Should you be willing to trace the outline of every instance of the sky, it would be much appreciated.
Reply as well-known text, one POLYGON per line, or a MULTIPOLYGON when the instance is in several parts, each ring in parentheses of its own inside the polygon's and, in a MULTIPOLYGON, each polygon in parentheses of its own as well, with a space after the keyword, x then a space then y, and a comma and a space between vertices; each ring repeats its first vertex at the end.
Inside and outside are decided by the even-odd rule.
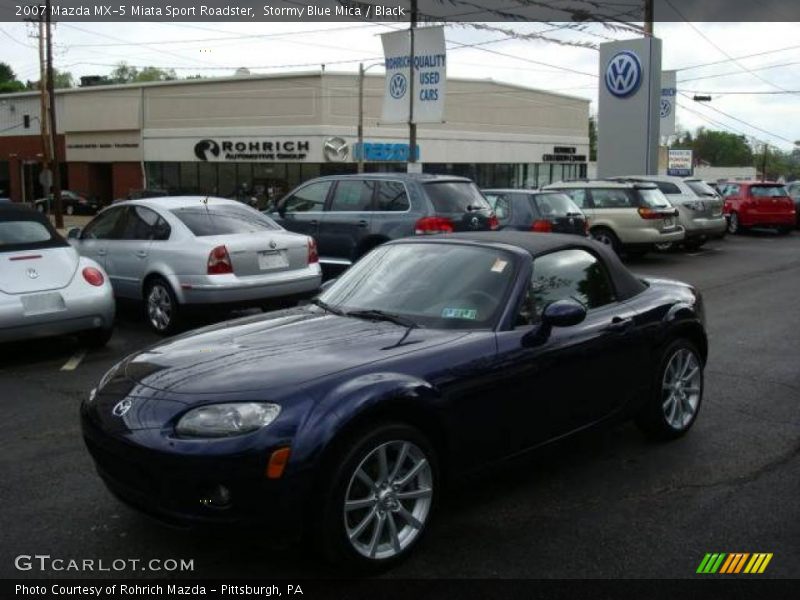
MULTIPOLYGON (((71 72, 75 76, 106 74, 121 60, 133 65, 175 68, 178 75, 228 76, 241 66, 255 73, 318 70, 323 62, 328 70, 356 72, 359 61, 379 63, 382 57, 380 35, 399 25, 354 21, 333 23, 59 23, 53 36, 55 68, 71 72)), ((655 23, 655 36, 663 40, 662 69, 678 69, 678 80, 679 104, 676 114, 680 129, 693 131, 700 126, 746 135, 757 143, 768 143, 783 150, 791 150, 800 137, 800 23, 655 23), (691 97, 696 93, 712 95, 712 102, 696 103, 691 97), (698 68, 688 68, 712 62, 716 64, 698 68)), ((488 79, 592 99, 591 111, 596 113, 598 58, 596 49, 535 39, 513 39, 505 32, 482 29, 465 24, 452 24, 445 29, 448 52, 448 76, 488 79), (480 43, 472 48, 461 45, 480 43)), ((31 24, 0 22, 0 61, 9 63, 21 80, 38 79, 38 55, 31 24)), ((485 24, 524 34, 544 31, 547 37, 576 44, 596 44, 615 39, 636 37, 635 32, 613 30, 598 24, 579 32, 544 23, 514 23, 485 24)), ((378 66, 369 73, 382 73, 378 66)))

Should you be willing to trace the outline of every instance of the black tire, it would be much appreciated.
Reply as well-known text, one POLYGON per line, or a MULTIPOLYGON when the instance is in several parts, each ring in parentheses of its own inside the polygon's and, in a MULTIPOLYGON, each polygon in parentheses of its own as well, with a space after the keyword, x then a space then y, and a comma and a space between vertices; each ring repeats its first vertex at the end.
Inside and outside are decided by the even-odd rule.
POLYGON ((616 235, 612 230, 606 227, 599 226, 590 230, 590 236, 597 241, 610 247, 615 253, 620 254, 621 250, 621 244, 618 237, 616 235))
POLYGON ((792 228, 787 226, 788 227, 780 227, 777 229, 777 233, 782 236, 784 236, 788 235, 792 232, 792 228))
POLYGON ((744 227, 741 226, 739 222, 738 213, 734 212, 731 212, 728 219, 728 227, 727 232, 730 234, 738 234, 744 232, 744 227))
MULTIPOLYGON (((390 568, 405 559, 419 543, 430 526, 439 492, 439 476, 436 452, 426 437, 416 428, 400 423, 376 424, 351 436, 346 444, 340 444, 335 454, 327 462, 323 472, 328 474, 320 487, 322 506, 313 519, 312 535, 317 537, 315 546, 320 549, 325 559, 352 572, 375 572, 390 568), (416 450, 408 451, 405 463, 407 473, 414 463, 414 457, 424 456, 427 462, 431 493, 427 510, 419 528, 413 527, 397 510, 417 512, 417 500, 395 500, 402 509, 386 508, 379 540, 386 539, 384 552, 395 553, 389 556, 369 558, 354 547, 359 543, 359 536, 354 544, 348 534, 348 526, 357 531, 359 524, 371 514, 372 506, 345 512, 345 501, 350 487, 358 484, 370 490, 355 474, 362 467, 378 480, 377 476, 368 468, 371 463, 367 459, 382 446, 387 446, 391 453, 392 443, 407 443, 416 450), (391 526, 399 532, 399 538, 406 531, 406 545, 399 550, 391 544, 391 526)), ((368 526, 364 527, 362 535, 372 539, 381 518, 375 515, 368 526)), ((389 471, 393 471, 391 457, 399 454, 389 454, 389 471)), ((353 492, 358 499, 364 492, 353 492)), ((417 476, 410 480, 417 484, 417 476)), ((372 492, 377 496, 381 492, 372 492)), ((375 547, 380 550, 382 544, 375 547)))
POLYGON ((692 240, 684 243, 685 250, 689 252, 693 252, 698 250, 705 244, 707 240, 702 239, 700 240, 692 240))
MULTIPOLYGON (((648 438, 661 441, 675 439, 685 434, 693 425, 701 408, 704 384, 704 364, 700 353, 692 342, 684 338, 678 338, 667 344, 662 351, 653 377, 652 386, 648 397, 635 418, 636 424, 648 438), (667 389, 668 369, 673 369, 674 362, 681 354, 688 352, 693 356, 697 369, 697 381, 692 383, 699 389, 695 398, 687 399, 685 402, 674 397, 673 403, 668 404, 670 397, 674 392, 667 389), (683 411, 685 406, 690 405, 694 400, 694 406, 690 414, 683 413, 685 418, 678 427, 670 419, 670 414, 678 415, 668 410, 675 404, 683 411)), ((694 388, 684 387, 685 391, 694 388)), ((673 375, 678 371, 670 371, 673 375)))
POLYGON ((104 347, 108 342, 112 336, 113 332, 113 328, 100 328, 79 333, 79 339, 81 344, 91 349, 98 349, 104 347))
POLYGON ((175 333, 179 328, 182 317, 182 310, 170 285, 166 280, 160 277, 155 277, 148 280, 144 290, 144 315, 151 329, 160 335, 166 336, 175 333), (156 308, 157 304, 160 308, 160 313, 156 308))

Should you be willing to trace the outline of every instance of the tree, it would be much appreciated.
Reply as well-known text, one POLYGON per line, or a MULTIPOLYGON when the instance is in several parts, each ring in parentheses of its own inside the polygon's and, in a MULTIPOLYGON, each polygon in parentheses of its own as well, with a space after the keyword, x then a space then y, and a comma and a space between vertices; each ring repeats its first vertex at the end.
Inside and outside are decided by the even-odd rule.
POLYGON ((25 90, 25 86, 21 81, 17 80, 16 75, 11 67, 7 63, 0 62, 0 93, 11 93, 25 90))
MULTIPOLYGON (((75 84, 74 78, 71 72, 54 69, 53 74, 54 89, 60 89, 73 88, 75 84)), ((25 87, 29 90, 35 90, 39 89, 39 80, 32 81, 28 80, 25 87)))
POLYGON ((694 151, 694 161, 702 161, 713 166, 748 166, 753 164, 753 152, 745 136, 721 131, 707 130, 701 127, 697 131, 694 137, 688 131, 683 135, 679 135, 677 141, 672 144, 671 148, 690 149, 694 151))
POLYGON ((116 84, 121 84, 139 82, 162 81, 168 81, 179 79, 173 69, 162 69, 157 67, 149 66, 139 69, 124 62, 120 62, 114 69, 108 77, 109 83, 116 84))

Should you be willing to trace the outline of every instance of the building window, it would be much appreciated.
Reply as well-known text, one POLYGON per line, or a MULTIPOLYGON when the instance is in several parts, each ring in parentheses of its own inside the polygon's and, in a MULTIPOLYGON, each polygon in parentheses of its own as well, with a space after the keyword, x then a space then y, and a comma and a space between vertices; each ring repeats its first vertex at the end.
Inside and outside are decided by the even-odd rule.
POLYGON ((195 194, 199 193, 198 176, 198 163, 194 162, 184 162, 180 164, 180 192, 183 194, 195 194))
POLYGON ((213 195, 218 195, 217 178, 217 165, 212 163, 203 162, 198 164, 198 185, 200 194, 213 195))
POLYGON ((172 162, 162 163, 162 188, 169 192, 171 194, 179 193, 180 187, 180 178, 179 167, 180 163, 172 162))

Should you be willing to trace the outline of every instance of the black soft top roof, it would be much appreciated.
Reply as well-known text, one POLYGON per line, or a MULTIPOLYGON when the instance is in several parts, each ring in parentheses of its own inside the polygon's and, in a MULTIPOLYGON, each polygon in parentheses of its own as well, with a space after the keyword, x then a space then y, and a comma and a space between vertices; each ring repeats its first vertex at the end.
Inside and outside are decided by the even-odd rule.
POLYGON ((536 233, 513 231, 498 231, 496 232, 473 232, 448 234, 444 236, 437 236, 427 239, 445 240, 449 239, 469 241, 489 245, 512 245, 527 251, 534 257, 559 250, 575 248, 584 249, 600 257, 605 264, 612 279, 619 300, 625 300, 636 295, 646 289, 646 285, 628 270, 613 251, 604 245, 590 238, 584 238, 574 235, 545 233, 536 233))
POLYGON ((50 240, 40 242, 19 244, 0 244, 1 251, 13 251, 27 249, 35 249, 55 247, 61 247, 69 245, 60 235, 52 225, 50 221, 46 216, 31 208, 11 203, 0 203, 0 223, 16 221, 33 221, 41 224, 50 232, 50 240))

